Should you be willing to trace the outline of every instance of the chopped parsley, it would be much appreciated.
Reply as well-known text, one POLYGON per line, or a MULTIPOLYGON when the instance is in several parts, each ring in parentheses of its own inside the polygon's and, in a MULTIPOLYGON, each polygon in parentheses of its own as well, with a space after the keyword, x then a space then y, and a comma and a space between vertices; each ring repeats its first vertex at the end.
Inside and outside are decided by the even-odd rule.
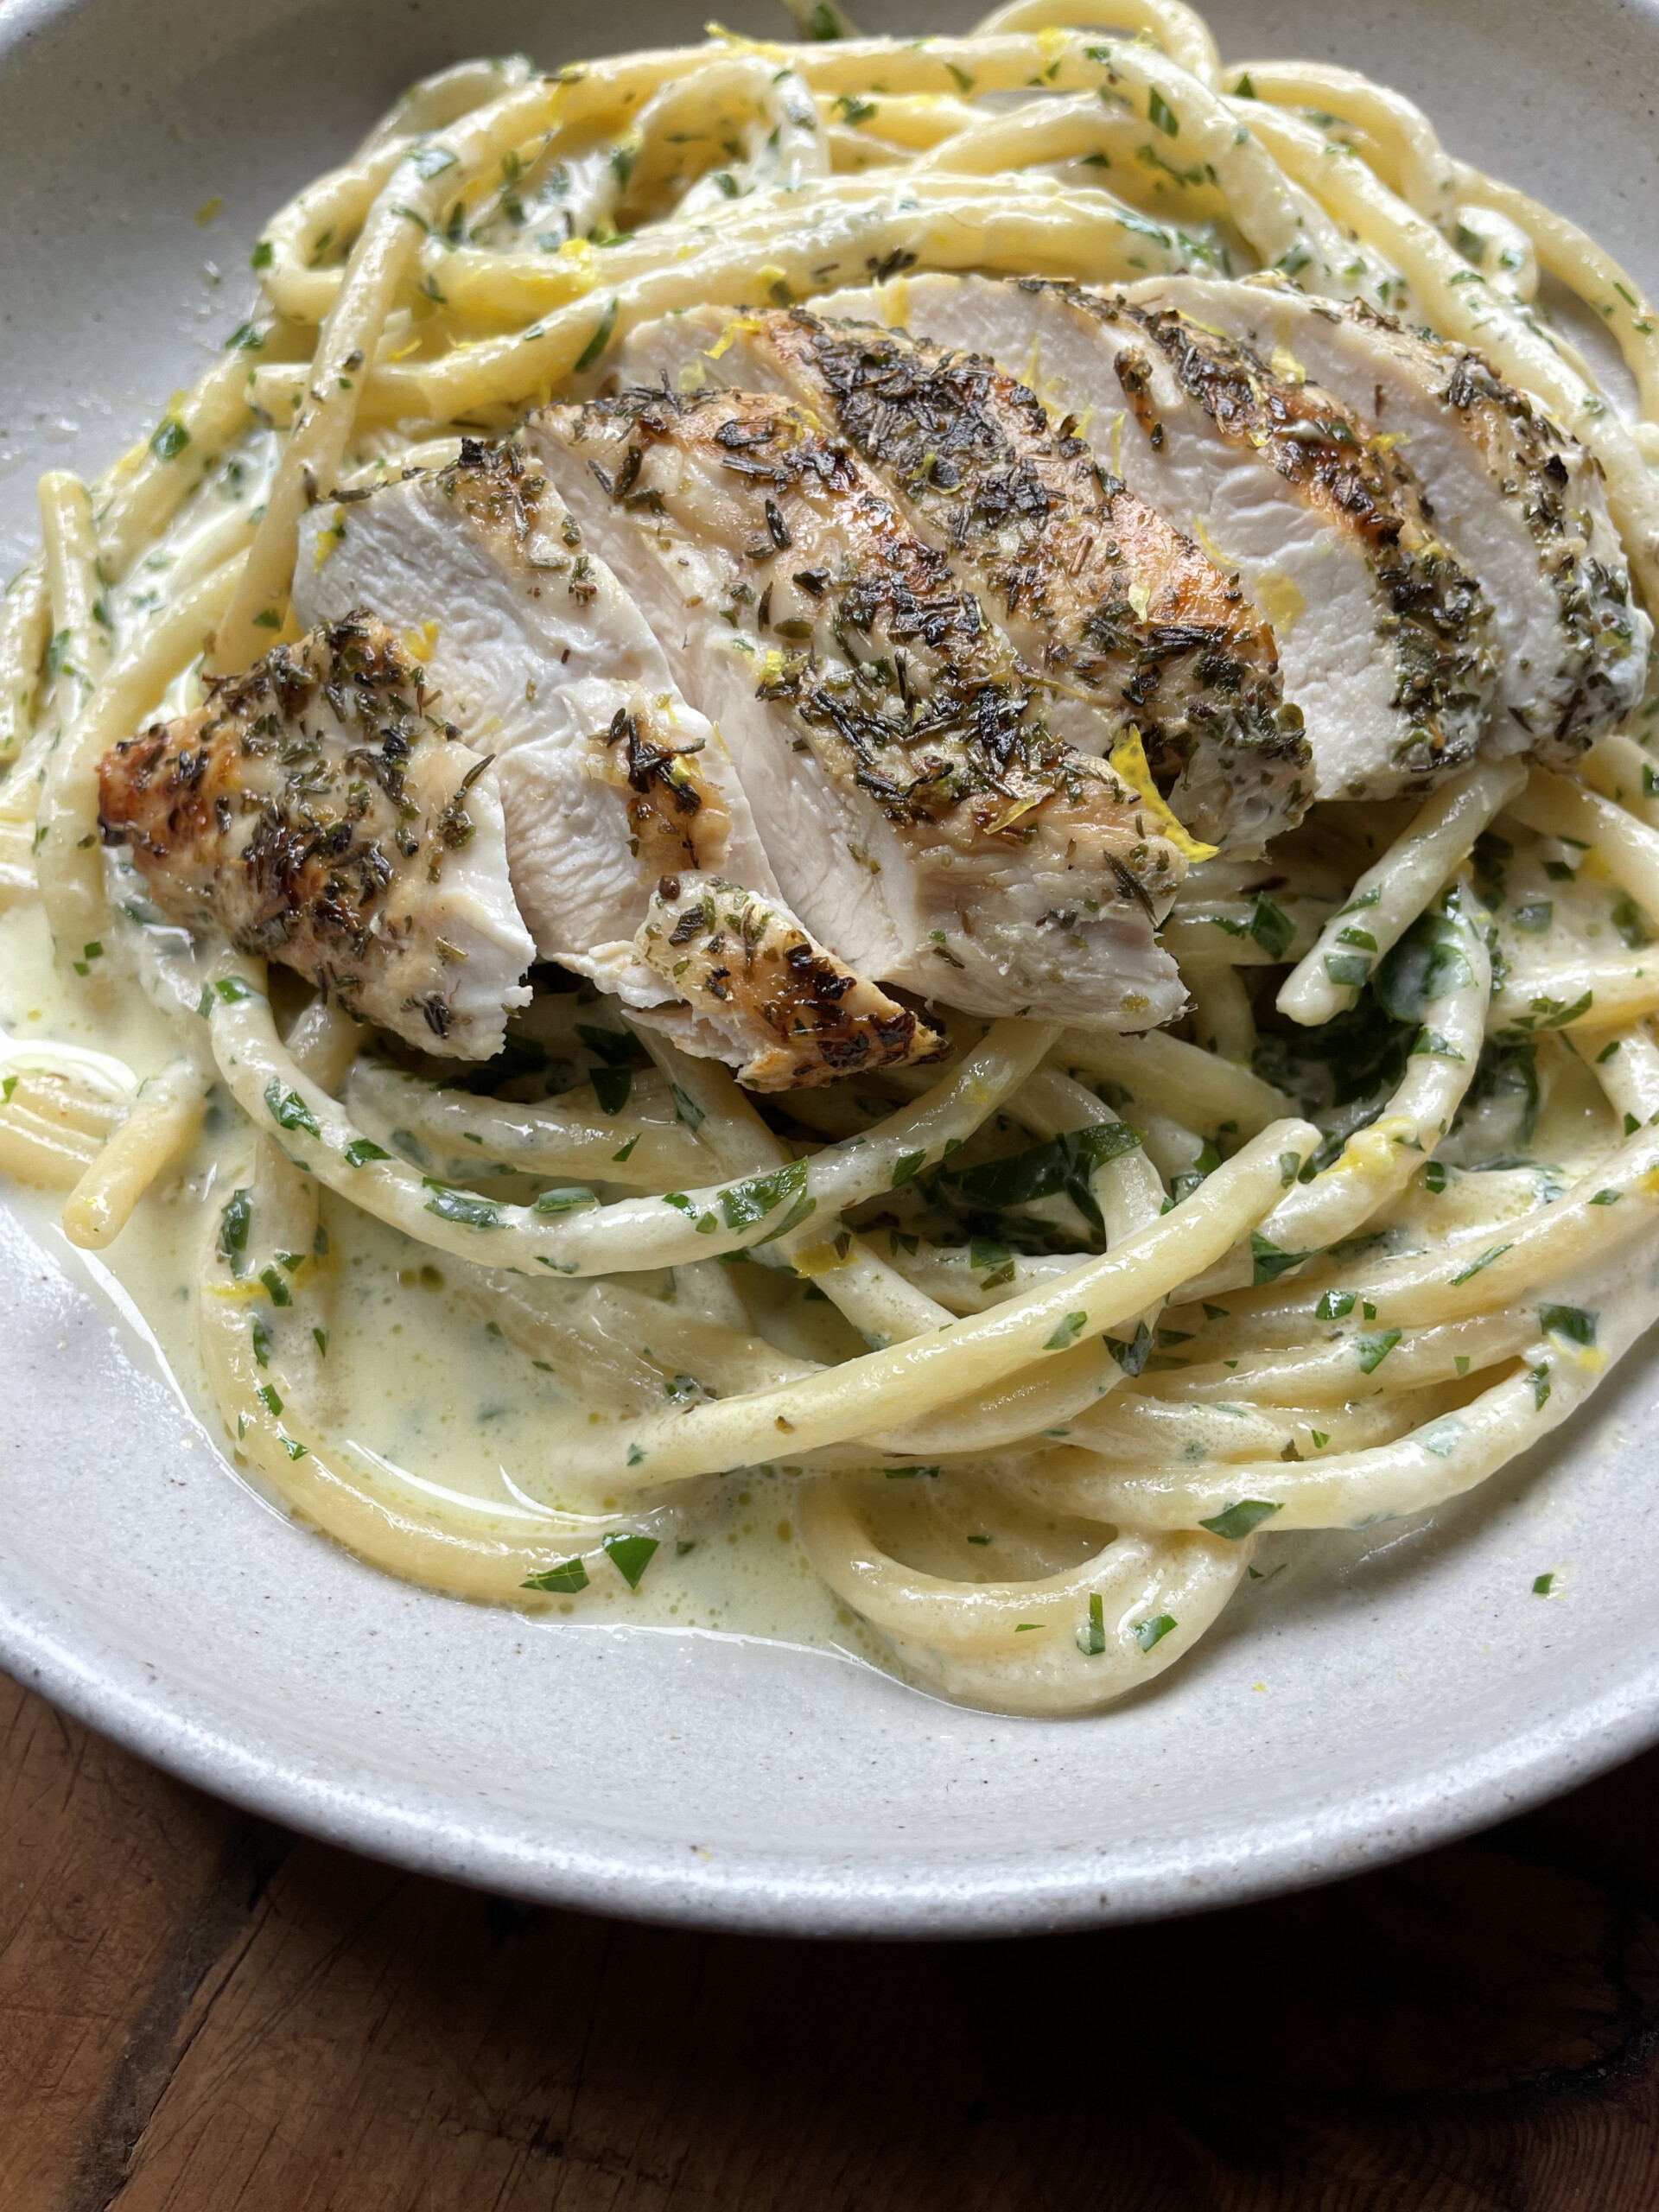
POLYGON ((1286 957, 1294 936, 1294 924, 1266 893, 1257 893, 1248 928, 1249 936, 1267 954, 1270 961, 1278 963, 1286 957))
POLYGON ((552 1188, 541 1192, 534 1201, 531 1211, 539 1215, 558 1214, 596 1205, 598 1202, 594 1193, 585 1186, 572 1185, 552 1188))
POLYGON ((243 1270, 251 1217, 251 1195, 246 1189, 237 1189, 222 1210, 218 1241, 219 1252, 229 1262, 233 1274, 240 1274, 243 1270))
POLYGON ((1252 1499, 1243 1499, 1228 1507, 1217 1515, 1200 1521, 1199 1525, 1217 1536, 1234 1541, 1240 1541, 1249 1535, 1263 1522, 1281 1510, 1281 1503, 1252 1499))
POLYGON ((1433 1056, 1462 1062, 1465 1055, 1438 1031, 1426 1026, 1420 1029, 1411 1049, 1411 1056, 1433 1056))
POLYGON ((592 366, 601 358, 609 344, 617 320, 620 302, 617 297, 613 296, 589 340, 575 363, 575 371, 580 372, 592 366))
POLYGON ((1125 1341, 1108 1335, 1105 1339, 1106 1347, 1127 1376, 1133 1379, 1143 1372, 1152 1351, 1153 1342, 1152 1332, 1143 1319, 1138 1325, 1133 1338, 1125 1341))
POLYGON ((582 1557, 574 1557, 525 1579, 520 1585, 522 1588, 556 1593, 575 1593, 588 1586, 589 1578, 582 1557))
POLYGON ((706 1117, 703 1110, 677 1082, 671 1082, 671 1090, 677 1118, 689 1128, 694 1132, 700 1128, 706 1117))
POLYGON ((602 1537, 602 1548, 631 1589, 636 1589, 659 1544, 658 1540, 639 1534, 613 1533, 602 1537))
POLYGON ((1260 1285, 1274 1281, 1290 1269, 1300 1265, 1311 1255, 1304 1252, 1284 1252, 1255 1230, 1251 1234, 1252 1279, 1254 1285, 1260 1285))
POLYGON ((290 1090, 284 1094, 279 1077, 273 1076, 267 1084, 264 1095, 265 1105, 276 1124, 285 1130, 302 1128, 314 1135, 321 1135, 319 1124, 308 1105, 296 1091, 290 1090))
POLYGON ((1362 1371, 1369 1375, 1374 1372, 1402 1339, 1403 1331, 1395 1327, 1388 1330, 1360 1333, 1354 1339, 1356 1353, 1362 1371))
POLYGON ((501 1226, 501 1211, 496 1204, 469 1192, 459 1190, 430 1178, 423 1178, 423 1186, 430 1193, 424 1209, 442 1219, 481 1230, 494 1230, 501 1226))
POLYGON ((1596 1344, 1599 1313, 1567 1305, 1545 1304, 1539 1310, 1541 1325, 1544 1332, 1586 1349, 1593 1347, 1596 1344))
POLYGON ((632 1090, 632 1070, 626 1067, 601 1067, 592 1071, 589 1079, 598 1103, 603 1112, 609 1116, 619 1114, 628 1103, 632 1090))
POLYGON ((997 1214, 1064 1192, 1098 1237, 1103 1238, 1103 1221, 1091 1188, 1092 1175, 1103 1163, 1141 1147, 1141 1133, 1124 1122, 1097 1122, 998 1160, 959 1171, 944 1170, 929 1180, 944 1203, 960 1205, 969 1212, 970 1226, 976 1215, 997 1214))
POLYGON ((1512 1249, 1512 1241, 1491 1248, 1451 1277, 1452 1287, 1457 1287, 1471 1279, 1512 1249))

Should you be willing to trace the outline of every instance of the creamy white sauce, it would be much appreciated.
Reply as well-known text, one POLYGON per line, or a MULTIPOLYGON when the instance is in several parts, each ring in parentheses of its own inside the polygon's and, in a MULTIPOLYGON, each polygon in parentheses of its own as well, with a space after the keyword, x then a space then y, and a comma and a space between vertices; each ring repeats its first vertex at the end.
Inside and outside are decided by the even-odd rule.
MULTIPOLYGON (((633 1592, 617 1573, 597 1575, 580 1597, 556 1601, 556 1613, 774 1638, 875 1658, 875 1643, 812 1571, 794 1535, 792 1479, 755 1470, 685 1487, 664 1503, 571 1496, 557 1484, 561 1439, 601 1414, 496 1334, 454 1281, 443 1258, 330 1196, 325 1202, 332 1290, 324 1392, 311 1403, 342 1466, 429 1506, 448 1496, 512 1510, 546 1504, 591 1516, 594 1531, 639 1529, 659 1535, 659 1548, 633 1592)), ((8 1200, 68 1275, 104 1303, 106 1268, 147 1325, 174 1385, 249 1487, 268 1496, 262 1480, 242 1465, 207 1384, 196 1348, 196 1269, 226 1195, 248 1175, 251 1135, 242 1115, 219 1092, 192 1153, 149 1192, 115 1243, 91 1261, 67 1242, 57 1224, 63 1193, 8 1184, 8 1200)), ((41 909, 30 901, 0 917, 0 1023, 15 1050, 59 1043, 92 1048, 124 1062, 137 1079, 159 1071, 177 1051, 167 1022, 135 988, 120 989, 94 1016, 54 972, 41 909)))

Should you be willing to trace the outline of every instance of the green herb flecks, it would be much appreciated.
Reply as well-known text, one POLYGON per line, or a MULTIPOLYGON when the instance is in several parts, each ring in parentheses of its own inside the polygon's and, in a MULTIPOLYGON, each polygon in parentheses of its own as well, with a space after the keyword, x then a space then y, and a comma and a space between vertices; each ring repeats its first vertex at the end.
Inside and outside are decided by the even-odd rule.
POLYGON ((590 338, 574 364, 575 370, 579 372, 593 365, 602 357, 609 344, 617 321, 620 302, 617 297, 613 296, 590 338))
POLYGON ((1358 1333, 1354 1339, 1355 1351, 1361 1370, 1367 1375, 1373 1373, 1402 1340, 1403 1332, 1398 1327, 1380 1331, 1358 1333))
POLYGON ((1452 1275, 1450 1280, 1452 1287, 1459 1286, 1480 1273, 1513 1248, 1511 1242, 1494 1246, 1452 1275))
POLYGON ((601 1538, 602 1548, 630 1588, 636 1590, 659 1544, 659 1540, 634 1533, 611 1533, 601 1538))
POLYGON ((632 1070, 625 1067, 601 1067, 592 1071, 589 1079, 599 1106, 608 1116, 614 1116, 621 1112, 628 1103, 632 1092, 632 1070))
POLYGON ((1103 1238, 1103 1222, 1091 1187, 1092 1176, 1103 1163, 1140 1147, 1142 1134, 1123 1122, 1110 1122, 1066 1133, 1014 1154, 960 1171, 942 1170, 931 1180, 942 1198, 973 1214, 999 1214, 1059 1193, 1066 1196, 1098 1237, 1103 1238))
POLYGON ((1562 1304, 1544 1304, 1539 1309, 1540 1322, 1544 1332, 1586 1350, 1596 1345, 1599 1313, 1562 1304))
POLYGON ((1142 1653, 1147 1653, 1177 1626, 1176 1619, 1166 1612, 1133 1624, 1132 1634, 1142 1653))
POLYGON ((1153 1345, 1152 1332, 1143 1319, 1138 1324, 1134 1338, 1125 1340, 1108 1335, 1104 1339, 1106 1347, 1127 1377, 1133 1379, 1142 1373, 1151 1355, 1153 1345))
POLYGON ((557 1594, 574 1594, 588 1586, 589 1580, 583 1560, 580 1557, 574 1557, 525 1579, 519 1587, 557 1594))
POLYGON ((706 1117, 703 1110, 684 1089, 677 1082, 671 1082, 670 1089, 677 1117, 683 1125, 695 1133, 702 1125, 706 1117))
POLYGON ((1200 1520, 1199 1526, 1228 1541, 1237 1541, 1248 1536, 1262 1522, 1281 1510, 1281 1503, 1244 1498, 1228 1507, 1217 1515, 1200 1520))
POLYGON ((1290 1269, 1300 1265, 1311 1255, 1304 1252, 1286 1252, 1276 1247, 1257 1231, 1253 1231, 1251 1236, 1252 1280, 1255 1286, 1274 1281, 1290 1269))
POLYGON ((472 1192, 456 1189, 431 1178, 423 1178, 423 1187, 430 1193, 424 1209, 442 1219, 481 1230, 497 1230, 501 1226, 501 1211, 499 1205, 472 1192))
POLYGON ((754 1225, 786 1202, 791 1205, 804 1192, 808 1173, 808 1161, 801 1159, 761 1177, 753 1178, 723 1189, 719 1195, 720 1208, 728 1228, 738 1230, 754 1225))
POLYGON ((556 1215, 594 1206, 599 1203, 593 1191, 584 1186, 571 1185, 553 1188, 542 1192, 534 1201, 531 1211, 539 1215, 556 1215))
POLYGON ((1473 974, 1462 947, 1460 928, 1447 916, 1433 912, 1421 918, 1379 964, 1373 986, 1376 997, 1386 1013, 1397 1020, 1422 1024, 1429 1007, 1452 990, 1471 986, 1473 974))
POLYGON ((320 1126, 308 1105, 296 1090, 283 1091, 280 1078, 273 1076, 266 1085, 264 1096, 267 1109, 276 1125, 285 1130, 302 1128, 315 1135, 321 1135, 320 1126))
POLYGON ((219 1250, 230 1264, 232 1274, 238 1275, 243 1272, 251 1217, 251 1194, 246 1189, 237 1189, 222 1210, 218 1240, 219 1250))

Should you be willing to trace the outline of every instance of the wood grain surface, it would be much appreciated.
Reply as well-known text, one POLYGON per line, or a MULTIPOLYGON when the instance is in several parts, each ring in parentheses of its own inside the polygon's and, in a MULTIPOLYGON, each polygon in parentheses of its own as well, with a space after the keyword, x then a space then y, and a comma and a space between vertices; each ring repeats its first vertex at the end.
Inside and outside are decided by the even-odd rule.
POLYGON ((1202 1918, 1080 1937, 917 1947, 714 1938, 534 1909, 392 1870, 243 1815, 143 1765, 3 1678, 4 1862, 0 1873, 0 2212, 1659 2212, 1659 1753, 1472 1842, 1315 1893, 1202 1918))

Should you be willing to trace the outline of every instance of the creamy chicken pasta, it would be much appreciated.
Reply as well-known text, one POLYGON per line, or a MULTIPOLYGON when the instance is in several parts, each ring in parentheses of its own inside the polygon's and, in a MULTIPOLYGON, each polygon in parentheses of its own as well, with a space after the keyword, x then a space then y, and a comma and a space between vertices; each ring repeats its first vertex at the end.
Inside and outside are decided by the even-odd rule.
POLYGON ((1642 289, 1573 224, 1450 156, 1408 100, 1336 67, 1230 60, 1179 0, 1013 0, 965 37, 863 38, 829 0, 802 0, 791 43, 735 37, 542 72, 522 60, 468 63, 413 87, 359 149, 276 215, 252 252, 259 302, 207 372, 100 481, 42 480, 42 548, 0 614, 1 1163, 125 1289, 253 1484, 369 1562, 455 1595, 586 1618, 734 1624, 738 1586, 765 1584, 772 1634, 855 1633, 924 1685, 1013 1712, 1084 1711, 1148 1681, 1205 1635, 1268 1537, 1415 1515, 1471 1488, 1565 1421, 1659 1314, 1659 713, 1647 612, 1659 596, 1659 344, 1642 289))

